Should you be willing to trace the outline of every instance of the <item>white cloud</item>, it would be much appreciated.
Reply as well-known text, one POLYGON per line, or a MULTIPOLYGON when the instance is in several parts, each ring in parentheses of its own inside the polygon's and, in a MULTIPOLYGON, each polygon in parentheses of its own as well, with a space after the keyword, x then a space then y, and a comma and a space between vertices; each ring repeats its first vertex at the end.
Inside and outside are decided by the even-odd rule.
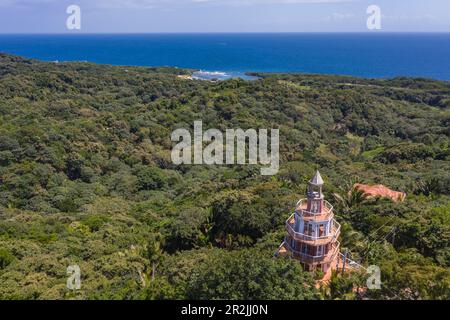
POLYGON ((0 0, 0 7, 25 7, 33 5, 39 5, 47 3, 55 2, 55 0, 0 0))
POLYGON ((332 20, 343 20, 355 18, 355 14, 349 13, 342 13, 336 12, 332 14, 331 17, 332 20))
POLYGON ((108 8, 163 8, 174 7, 205 6, 245 6, 268 5, 273 4, 282 5, 305 4, 336 3, 353 2, 356 0, 91 0, 89 4, 94 4, 99 7, 108 8))
MULTIPOLYGON (((299 4, 339 3, 344 2, 352 2, 356 0, 77 0, 73 0, 74 3, 83 6, 107 8, 133 8, 138 9, 161 8, 179 7, 200 6, 250 6, 276 4, 280 5, 299 4)), ((0 7, 20 7, 24 8, 29 7, 33 7, 45 4, 61 2, 61 0, 0 0, 0 7)), ((65 1, 69 4, 70 1, 65 1)))
POLYGON ((398 21, 418 21, 416 22, 423 21, 421 22, 426 21, 430 22, 434 21, 438 21, 438 18, 432 14, 414 15, 398 14, 400 15, 382 15, 382 18, 387 20, 398 21))

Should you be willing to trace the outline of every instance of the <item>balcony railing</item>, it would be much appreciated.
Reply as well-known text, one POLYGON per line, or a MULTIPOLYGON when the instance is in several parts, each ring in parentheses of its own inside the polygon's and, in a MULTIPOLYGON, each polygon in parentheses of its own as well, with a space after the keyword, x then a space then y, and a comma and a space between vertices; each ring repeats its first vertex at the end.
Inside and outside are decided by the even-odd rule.
POLYGON ((297 258, 302 262, 310 264, 319 263, 326 263, 334 261, 339 253, 339 250, 340 244, 338 241, 334 244, 333 245, 332 249, 326 254, 318 255, 315 256, 293 249, 287 240, 286 238, 284 242, 285 247, 289 250, 294 258, 297 258))
POLYGON ((321 212, 315 213, 302 208, 307 207, 305 206, 305 202, 307 202, 307 199, 302 199, 297 202, 296 209, 296 211, 300 214, 306 216, 316 216, 327 215, 331 213, 333 209, 333 207, 329 202, 325 200, 323 201, 324 207, 323 207, 321 212))
POLYGON ((338 268, 342 268, 343 266, 344 260, 346 268, 356 270, 362 270, 360 269, 367 270, 362 265, 356 262, 348 257, 345 258, 344 255, 345 254, 339 253, 339 258, 338 263, 336 266, 337 270, 338 268))
POLYGON ((339 237, 340 233, 341 226, 334 218, 332 221, 331 231, 330 234, 322 236, 315 236, 295 231, 294 226, 295 222, 291 223, 295 214, 294 212, 286 221, 286 227, 288 232, 295 240, 302 241, 317 241, 329 239, 336 239, 339 237))

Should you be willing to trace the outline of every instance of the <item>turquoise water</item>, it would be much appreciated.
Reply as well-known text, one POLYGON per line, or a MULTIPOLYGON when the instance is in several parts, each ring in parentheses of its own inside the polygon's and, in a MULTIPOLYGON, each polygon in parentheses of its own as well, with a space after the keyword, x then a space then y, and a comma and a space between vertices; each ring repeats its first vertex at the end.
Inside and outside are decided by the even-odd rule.
POLYGON ((48 61, 87 61, 106 64, 148 66, 170 66, 197 69, 212 72, 224 72, 228 75, 239 76, 246 72, 297 72, 350 75, 376 78, 402 76, 416 76, 450 80, 450 33, 434 34, 389 34, 385 33, 335 34, 287 34, 146 34, 124 35, 0 35, 0 51, 48 61))

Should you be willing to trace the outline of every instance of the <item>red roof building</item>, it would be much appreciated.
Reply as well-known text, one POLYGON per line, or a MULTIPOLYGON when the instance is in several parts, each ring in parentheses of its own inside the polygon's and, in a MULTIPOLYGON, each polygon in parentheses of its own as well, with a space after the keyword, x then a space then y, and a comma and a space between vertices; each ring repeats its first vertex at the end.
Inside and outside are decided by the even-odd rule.
POLYGON ((403 201, 406 197, 406 193, 392 190, 383 185, 379 184, 380 185, 367 185, 356 183, 358 184, 353 185, 354 189, 362 191, 367 197, 383 197, 392 199, 394 201, 403 201))

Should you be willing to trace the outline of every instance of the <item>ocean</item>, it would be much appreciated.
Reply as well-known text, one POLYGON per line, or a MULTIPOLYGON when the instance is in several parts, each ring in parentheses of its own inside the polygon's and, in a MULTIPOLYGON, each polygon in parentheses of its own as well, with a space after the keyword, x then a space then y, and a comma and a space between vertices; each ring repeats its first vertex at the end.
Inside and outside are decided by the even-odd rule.
POLYGON ((47 61, 86 61, 105 64, 143 66, 169 66, 202 70, 205 74, 232 75, 241 75, 246 72, 293 72, 346 75, 374 78, 382 78, 402 76, 424 77, 445 80, 450 80, 450 33, 288 33, 274 34, 169 34, 47 35, 0 35, 0 52, 4 52, 47 61))

